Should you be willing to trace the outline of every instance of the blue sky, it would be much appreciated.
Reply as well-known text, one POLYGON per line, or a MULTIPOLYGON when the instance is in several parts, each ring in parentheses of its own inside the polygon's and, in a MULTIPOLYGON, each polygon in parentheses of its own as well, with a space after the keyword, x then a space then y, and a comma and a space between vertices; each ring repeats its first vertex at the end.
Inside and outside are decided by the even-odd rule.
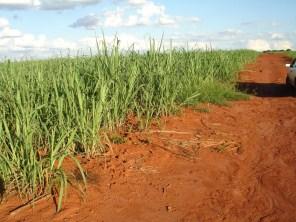
POLYGON ((90 48, 95 48, 95 37, 101 41, 103 31, 107 42, 112 42, 116 34, 120 40, 121 48, 125 49, 134 43, 136 49, 142 50, 148 48, 150 38, 160 39, 164 33, 164 43, 168 47, 172 39, 174 47, 204 48, 208 47, 225 49, 246 48, 258 50, 296 48, 296 17, 294 0, 182 0, 54 0, 0 0, 0 57, 12 58, 23 57, 46 57, 69 51, 74 52, 80 50, 85 52, 90 48))

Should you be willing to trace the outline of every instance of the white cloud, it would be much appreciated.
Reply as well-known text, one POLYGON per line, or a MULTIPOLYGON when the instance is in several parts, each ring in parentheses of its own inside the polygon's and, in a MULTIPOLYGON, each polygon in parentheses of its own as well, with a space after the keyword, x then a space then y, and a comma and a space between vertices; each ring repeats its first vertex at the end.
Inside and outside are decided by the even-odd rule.
MULTIPOLYGON (((128 27, 139 26, 145 26, 149 25, 149 21, 146 21, 142 19, 143 20, 139 20, 138 16, 136 15, 130 15, 129 17, 128 15, 127 21, 125 25, 128 27)), ((123 25, 124 27, 124 24, 123 25)))
POLYGON ((20 9, 33 8, 39 5, 39 0, 0 0, 0 9, 4 8, 5 9, 9 9, 13 10, 16 9, 20 9))
POLYGON ((72 9, 78 6, 83 6, 96 4, 100 2, 102 0, 39 0, 40 2, 40 6, 38 6, 42 9, 49 10, 57 10, 72 9))
POLYGON ((32 34, 29 34, 25 33, 27 34, 22 34, 22 36, 16 38, 6 38, 6 40, 8 39, 9 45, 8 45, 0 50, 8 50, 12 53, 17 52, 22 52, 34 50, 42 51, 46 49, 47 40, 45 35, 40 35, 36 36, 32 34))
POLYGON ((45 57, 45 58, 58 53, 64 50, 71 49, 75 51, 78 49, 77 42, 69 41, 62 38, 49 39, 46 35, 36 35, 28 33, 20 32, 22 31, 10 27, 8 19, 1 18, 0 38, 0 58, 7 57, 17 58, 24 57, 45 57))
POLYGON ((135 1, 137 3, 138 7, 136 11, 137 17, 137 19, 142 22, 141 23, 145 24, 162 25, 166 26, 167 25, 176 25, 177 23, 177 17, 171 16, 167 14, 165 6, 156 4, 154 2, 146 0, 146 1, 133 0, 128 2, 135 5, 135 1))
POLYGON ((106 27, 115 27, 126 26, 123 19, 124 11, 123 9, 117 8, 116 10, 108 11, 107 11, 102 15, 106 18, 105 19, 102 25, 106 27))
MULTIPOLYGON (((226 29, 220 32, 208 33, 183 33, 181 32, 164 36, 163 45, 165 49, 169 49, 172 43, 173 48, 205 49, 214 48, 247 48, 261 51, 271 49, 285 49, 289 48, 293 49, 292 39, 288 34, 278 33, 265 33, 255 36, 250 33, 246 33, 237 29, 226 29)), ((11 57, 47 57, 61 53, 68 54, 70 50, 74 54, 78 51, 88 53, 90 48, 96 53, 96 39, 92 36, 70 41, 64 38, 50 38, 45 35, 36 35, 23 32, 12 27, 6 18, 0 17, 0 57, 8 56, 11 57)), ((84 17, 72 24, 72 27, 83 27, 91 29, 100 25, 103 27, 127 27, 139 25, 171 25, 179 22, 184 18, 168 16, 164 10, 159 10, 158 13, 143 13, 145 16, 140 19, 139 14, 126 14, 126 8, 117 8, 116 10, 104 12, 105 19, 99 20, 99 15, 91 14, 84 17), (146 21, 144 18, 148 18, 146 21)), ((120 33, 116 36, 118 37, 121 49, 126 50, 132 46, 137 50, 145 50, 149 49, 149 38, 157 37, 152 35, 144 37, 136 34, 126 33, 120 33)), ((104 37, 108 45, 114 44, 114 35, 111 34, 104 37)), ((137 5, 145 5, 147 1, 140 3, 138 1, 137 5)), ((138 6, 134 6, 136 10, 140 10, 138 6)), ((102 42, 102 36, 97 39, 102 42)), ((161 39, 156 39, 159 43, 161 39)))
POLYGON ((227 29, 218 33, 220 35, 231 37, 235 37, 243 33, 241 32, 243 31, 236 29, 227 29))
MULTIPOLYGON (((200 21, 198 17, 192 17, 174 16, 167 14, 165 5, 157 4, 150 0, 121 0, 126 4, 121 5, 116 8, 112 10, 108 10, 98 15, 85 16, 77 19, 74 23, 69 26, 74 28, 83 27, 87 29, 92 29, 100 27, 111 28, 127 27, 144 26, 168 26, 175 27, 181 22, 192 23, 196 23, 200 21)), ((120 0, 116 1, 117 3, 121 1, 120 0)))
POLYGON ((247 43, 247 48, 250 49, 259 51, 270 50, 271 48, 271 47, 268 41, 263 39, 255 39, 253 40, 249 40, 247 43))
POLYGON ((161 16, 159 19, 158 24, 166 26, 167 25, 176 25, 177 23, 176 19, 172 17, 165 15, 166 16, 161 16))
POLYGON ((293 44, 291 41, 287 40, 273 40, 271 37, 271 40, 264 39, 260 39, 250 40, 247 42, 247 48, 259 51, 270 50, 279 50, 294 49, 293 44))
POLYGON ((200 18, 193 16, 194 17, 190 17, 189 20, 190 21, 196 23, 200 22, 200 18))
POLYGON ((284 35, 281 33, 271 33, 271 39, 276 40, 283 40, 284 39, 284 35))
POLYGON ((28 49, 36 49, 41 50, 46 48, 47 40, 45 35, 40 35, 36 36, 32 34, 23 34, 21 37, 17 38, 12 38, 11 41, 12 45, 12 50, 16 49, 22 51, 24 51, 28 49))
POLYGON ((0 29, 2 29, 9 26, 9 21, 7 19, 0 17, 0 29))
POLYGON ((293 49, 294 47, 293 48, 293 43, 291 41, 285 40, 279 40, 281 41, 277 41, 273 42, 273 49, 285 49, 283 50, 289 49, 293 49))
POLYGON ((102 0, 0 0, 0 9, 9 9, 13 10, 22 9, 28 9, 30 8, 46 10, 59 10, 72 9, 79 6, 83 6, 95 4, 99 3, 102 0))
POLYGON ((139 5, 139 8, 137 10, 138 15, 143 16, 141 17, 149 18, 153 16, 164 16, 166 14, 166 10, 164 5, 158 5, 151 1, 145 1, 145 3, 139 5))
POLYGON ((61 50, 64 49, 76 50, 78 47, 77 43, 75 42, 68 41, 62 38, 57 38, 53 40, 50 43, 49 47, 53 49, 61 50))
MULTIPOLYGON (((97 53, 97 47, 96 42, 99 41, 100 43, 104 40, 106 41, 107 45, 111 47, 117 40, 113 35, 108 35, 104 37, 100 36, 98 38, 92 37, 86 37, 73 41, 69 41, 63 38, 55 38, 53 39, 49 38, 45 35, 36 35, 19 31, 9 27, 9 32, 5 30, 5 37, 2 31, 0 37, 0 58, 8 57, 9 58, 47 58, 54 55, 60 55, 60 53, 66 55, 70 54, 75 56, 78 51, 82 54, 89 54, 91 49, 92 53, 97 53)), ((119 45, 121 50, 127 50, 131 48, 142 51, 149 49, 150 45, 150 36, 143 37, 128 33, 120 33, 116 36, 118 39, 119 45)), ((172 46, 175 48, 183 48, 185 47, 202 49, 209 48, 211 44, 201 41, 198 42, 185 39, 181 37, 179 38, 175 38, 172 46)), ((171 38, 167 39, 164 38, 162 42, 165 49, 170 48, 171 38)), ((156 39, 157 44, 160 44, 160 39, 156 39)))
POLYGON ((271 24, 272 27, 276 27, 280 26, 280 23, 276 21, 272 21, 271 24))
POLYGON ((80 18, 72 24, 69 26, 75 28, 79 27, 83 27, 87 29, 94 29, 98 26, 99 22, 99 20, 97 16, 93 14, 92 14, 85 16, 81 18, 80 18))
POLYGON ((0 31, 0 39, 7 38, 14 38, 21 37, 22 35, 22 34, 19 30, 10 28, 11 27, 6 27, 1 30, 3 31, 0 31))
POLYGON ((128 2, 127 0, 128 4, 133 5, 142 5, 148 2, 147 0, 128 0, 128 2))
POLYGON ((58 55, 61 53, 67 54, 69 50, 76 53, 78 49, 77 42, 68 41, 62 38, 50 39, 44 35, 35 35, 27 33, 23 33, 22 36, 15 38, 8 38, 0 39, 0 58, 6 57, 11 58, 47 58, 54 55, 58 55))

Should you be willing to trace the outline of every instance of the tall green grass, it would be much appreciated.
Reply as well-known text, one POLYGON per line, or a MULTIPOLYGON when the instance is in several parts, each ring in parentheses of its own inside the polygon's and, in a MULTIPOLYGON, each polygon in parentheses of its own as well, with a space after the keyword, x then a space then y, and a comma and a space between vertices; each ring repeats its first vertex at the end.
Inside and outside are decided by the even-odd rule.
POLYGON ((296 51, 286 51, 285 54, 286 54, 290 57, 292 58, 296 58, 296 51))
POLYGON ((172 113, 182 106, 192 105, 201 102, 223 103, 228 100, 243 98, 243 94, 237 92, 234 86, 237 77, 237 73, 245 64, 254 60, 257 55, 254 51, 245 50, 227 51, 217 51, 161 50, 152 42, 150 51, 140 53, 133 50, 122 53, 116 44, 110 48, 104 43, 98 46, 98 54, 86 57, 66 58, 59 58, 40 61, 22 61, 16 62, 6 61, 0 64, 0 174, 7 190, 15 189, 20 194, 33 197, 55 190, 59 191, 59 210, 69 177, 63 166, 64 159, 74 161, 84 178, 83 170, 75 157, 78 153, 90 156, 104 152, 104 148, 100 140, 100 132, 104 129, 113 129, 124 123, 129 113, 134 113, 140 120, 144 120, 142 127, 146 127, 150 119, 172 113))

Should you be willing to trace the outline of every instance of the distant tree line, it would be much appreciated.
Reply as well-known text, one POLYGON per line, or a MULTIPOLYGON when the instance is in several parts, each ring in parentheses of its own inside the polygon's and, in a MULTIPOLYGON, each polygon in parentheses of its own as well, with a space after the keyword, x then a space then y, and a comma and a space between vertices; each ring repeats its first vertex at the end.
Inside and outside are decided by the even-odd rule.
POLYGON ((289 49, 285 49, 287 50, 282 49, 280 50, 266 50, 262 52, 267 53, 281 52, 289 52, 293 50, 289 49))

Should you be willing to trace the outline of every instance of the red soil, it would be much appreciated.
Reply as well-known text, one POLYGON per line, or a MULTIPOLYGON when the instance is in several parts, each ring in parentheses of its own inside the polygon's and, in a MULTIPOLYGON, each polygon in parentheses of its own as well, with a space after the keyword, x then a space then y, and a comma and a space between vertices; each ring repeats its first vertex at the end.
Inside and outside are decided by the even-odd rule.
POLYGON ((264 54, 258 58, 256 63, 248 66, 241 74, 239 87, 251 91, 255 90, 257 94, 247 101, 232 102, 227 106, 203 105, 210 113, 201 113, 193 109, 185 109, 180 116, 164 118, 159 126, 147 132, 128 134, 126 144, 113 145, 107 156, 85 162, 84 166, 88 172, 88 187, 87 194, 83 200, 73 190, 69 191, 61 212, 56 214, 52 199, 37 202, 34 209, 24 209, 14 215, 9 215, 9 211, 21 203, 12 197, 0 205, 0 221, 107 221, 192 221, 263 222, 296 221, 296 106, 295 91, 283 85, 286 71, 283 65, 290 60, 279 54, 264 54))

